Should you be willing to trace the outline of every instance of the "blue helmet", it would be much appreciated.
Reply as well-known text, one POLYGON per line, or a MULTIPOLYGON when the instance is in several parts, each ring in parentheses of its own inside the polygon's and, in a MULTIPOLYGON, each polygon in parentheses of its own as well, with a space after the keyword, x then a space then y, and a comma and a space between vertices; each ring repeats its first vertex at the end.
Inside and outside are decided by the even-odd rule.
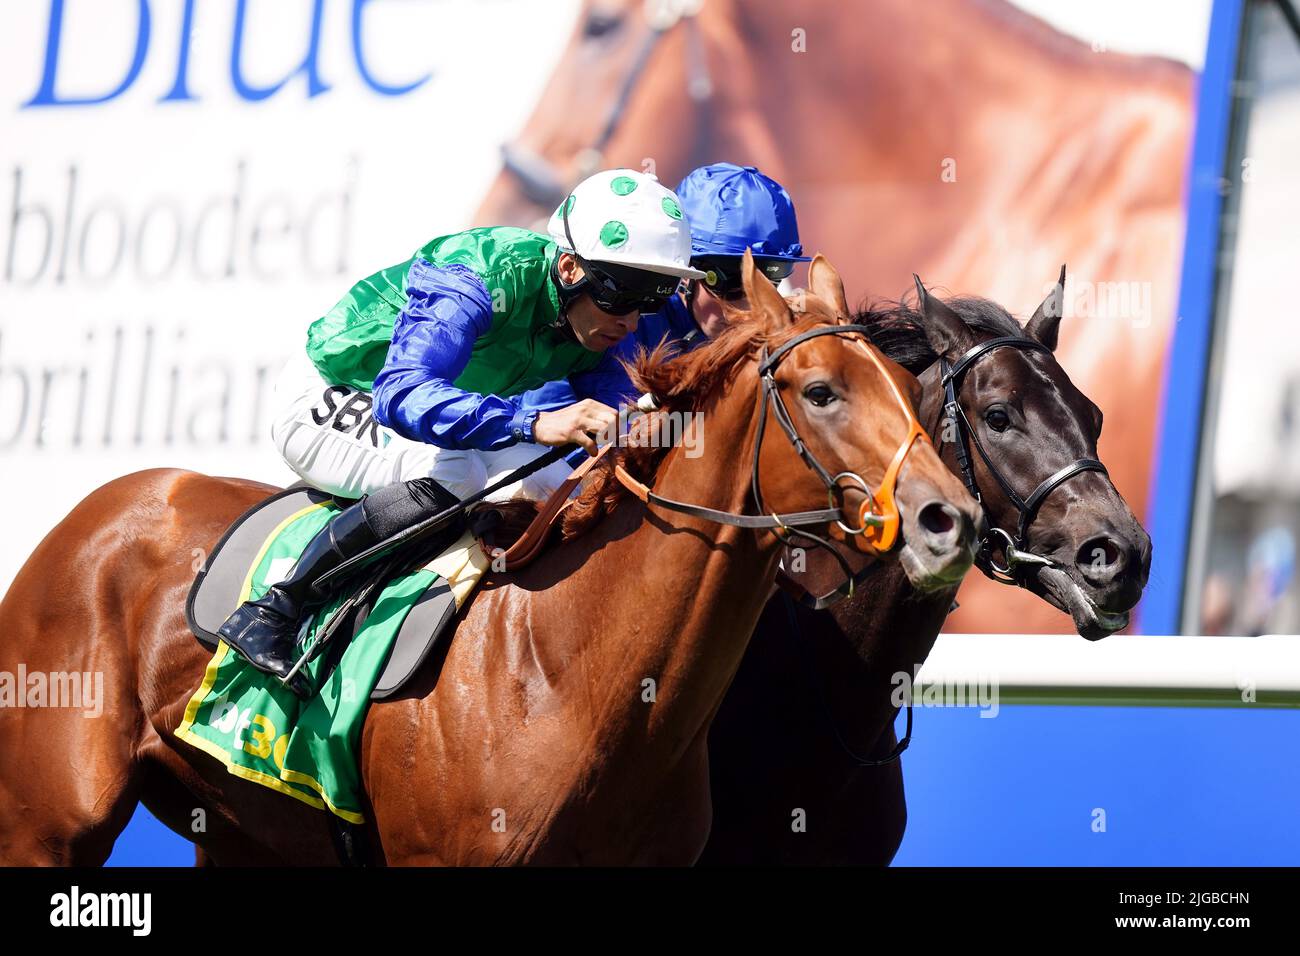
POLYGON ((750 247, 756 257, 789 262, 808 261, 809 257, 802 255, 794 206, 786 190, 778 183, 751 166, 742 167, 731 163, 717 163, 692 170, 676 189, 690 226, 692 257, 740 256, 750 247))

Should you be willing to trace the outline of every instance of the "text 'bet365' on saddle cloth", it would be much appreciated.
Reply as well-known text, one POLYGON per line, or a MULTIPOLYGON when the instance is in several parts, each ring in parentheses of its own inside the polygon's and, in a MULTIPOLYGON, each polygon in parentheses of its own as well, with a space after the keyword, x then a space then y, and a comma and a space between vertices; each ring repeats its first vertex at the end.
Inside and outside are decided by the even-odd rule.
MULTIPOLYGON (((407 613, 439 576, 426 566, 391 581, 379 595, 364 622, 349 641, 342 632, 304 669, 319 693, 303 702, 273 677, 258 671, 220 642, 175 734, 223 762, 232 774, 269 787, 355 823, 363 822, 358 754, 361 728, 370 698, 407 613)), ((331 501, 314 503, 288 516, 267 539, 248 571, 240 601, 259 596, 284 575, 308 543, 340 509, 331 501)), ((313 620, 303 643, 310 642, 331 613, 346 597, 346 593, 325 606, 313 620)))

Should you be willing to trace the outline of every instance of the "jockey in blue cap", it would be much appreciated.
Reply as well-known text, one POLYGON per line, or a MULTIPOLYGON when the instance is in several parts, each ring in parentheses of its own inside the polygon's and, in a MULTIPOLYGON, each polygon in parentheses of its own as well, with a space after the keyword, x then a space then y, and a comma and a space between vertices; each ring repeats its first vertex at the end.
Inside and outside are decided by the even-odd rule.
MULTIPOLYGON (((639 348, 652 349, 665 340, 687 351, 717 335, 727 326, 727 311, 749 309, 741 277, 741 262, 746 249, 752 250, 757 268, 776 285, 791 274, 795 263, 810 260, 802 254, 794 205, 785 188, 753 166, 741 166, 723 162, 700 167, 687 174, 676 190, 691 231, 691 266, 706 273, 703 279, 690 280, 659 312, 642 316, 635 332, 622 341, 614 353, 622 358, 633 360, 639 348)), ((545 410, 569 405, 575 398, 565 381, 557 381, 522 395, 523 406, 545 410)), ((627 384, 628 398, 633 398, 630 380, 627 384)))
MULTIPOLYGON (((748 309, 741 277, 741 261, 746 248, 751 249, 758 269, 776 285, 791 274, 795 263, 810 260, 802 254, 794 205, 784 187, 752 166, 718 163, 692 170, 683 180, 678 191, 690 226, 693 266, 707 273, 704 279, 688 282, 684 298, 672 301, 658 314, 677 313, 673 328, 681 327, 680 313, 687 313, 708 338, 725 329, 724 305, 740 309, 748 309)), ((647 340, 652 331, 648 329, 639 338, 647 340)))

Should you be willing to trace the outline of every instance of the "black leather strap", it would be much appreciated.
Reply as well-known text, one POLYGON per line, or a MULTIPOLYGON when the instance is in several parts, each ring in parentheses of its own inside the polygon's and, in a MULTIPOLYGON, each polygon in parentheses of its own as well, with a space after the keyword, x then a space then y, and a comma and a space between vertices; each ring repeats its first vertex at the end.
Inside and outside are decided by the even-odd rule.
POLYGON ((1004 336, 987 340, 977 344, 970 349, 945 373, 944 380, 945 386, 950 379, 959 379, 974 361, 991 351, 1004 347, 1014 347, 1022 351, 1040 351, 1051 355, 1051 349, 1035 340, 1012 336, 1004 336))
POLYGON ((1059 485, 1073 476, 1086 471, 1096 471, 1108 477, 1108 472, 1103 463, 1095 459, 1080 459, 1063 467, 1040 483, 1025 502, 1018 531, 1018 546, 1023 548, 1028 525, 1032 520, 1043 500, 1059 485))
POLYGON ((842 324, 830 326, 822 326, 808 330, 788 340, 775 350, 763 358, 759 365, 758 370, 760 376, 766 375, 773 370, 786 354, 798 345, 812 338, 830 334, 839 335, 849 333, 859 333, 870 342, 871 329, 866 325, 842 324))
POLYGON ((813 526, 827 524, 844 516, 840 508, 780 514, 747 515, 717 510, 663 497, 651 491, 646 497, 649 502, 676 512, 736 527, 759 529, 794 529, 804 526, 813 526))
MULTIPOLYGON (((997 348, 1012 347, 1022 351, 1037 351, 1051 354, 1051 349, 1035 340, 1012 336, 1004 336, 977 343, 950 366, 945 359, 940 358, 941 382, 945 391, 944 413, 956 430, 955 452, 964 482, 976 499, 984 504, 975 480, 973 464, 967 443, 967 435, 991 474, 1020 515, 1015 543, 1018 550, 1027 551, 1027 534, 1041 504, 1054 489, 1073 476, 1088 471, 1095 471, 1108 476, 1107 470, 1101 462, 1093 458, 1079 459, 1064 466, 1044 480, 1025 499, 1020 496, 994 464, 959 402, 958 393, 963 376, 975 361, 997 348)), ((1019 580, 1011 581, 992 573, 990 550, 993 544, 987 534, 980 543, 976 563, 985 574, 1004 583, 1024 583, 1019 580)))

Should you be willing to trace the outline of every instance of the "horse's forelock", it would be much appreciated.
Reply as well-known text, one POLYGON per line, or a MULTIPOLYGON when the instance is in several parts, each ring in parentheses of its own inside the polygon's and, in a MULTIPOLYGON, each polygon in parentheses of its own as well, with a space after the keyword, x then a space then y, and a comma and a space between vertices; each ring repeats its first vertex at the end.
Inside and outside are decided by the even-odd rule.
MULTIPOLYGON (((876 299, 865 301, 854 315, 853 322, 869 327, 870 340, 888 357, 918 376, 938 360, 930 346, 924 328, 924 319, 906 298, 902 300, 876 299)), ((969 328, 998 336, 1028 338, 1018 322, 998 304, 990 300, 974 296, 962 296, 943 300, 969 328)))

